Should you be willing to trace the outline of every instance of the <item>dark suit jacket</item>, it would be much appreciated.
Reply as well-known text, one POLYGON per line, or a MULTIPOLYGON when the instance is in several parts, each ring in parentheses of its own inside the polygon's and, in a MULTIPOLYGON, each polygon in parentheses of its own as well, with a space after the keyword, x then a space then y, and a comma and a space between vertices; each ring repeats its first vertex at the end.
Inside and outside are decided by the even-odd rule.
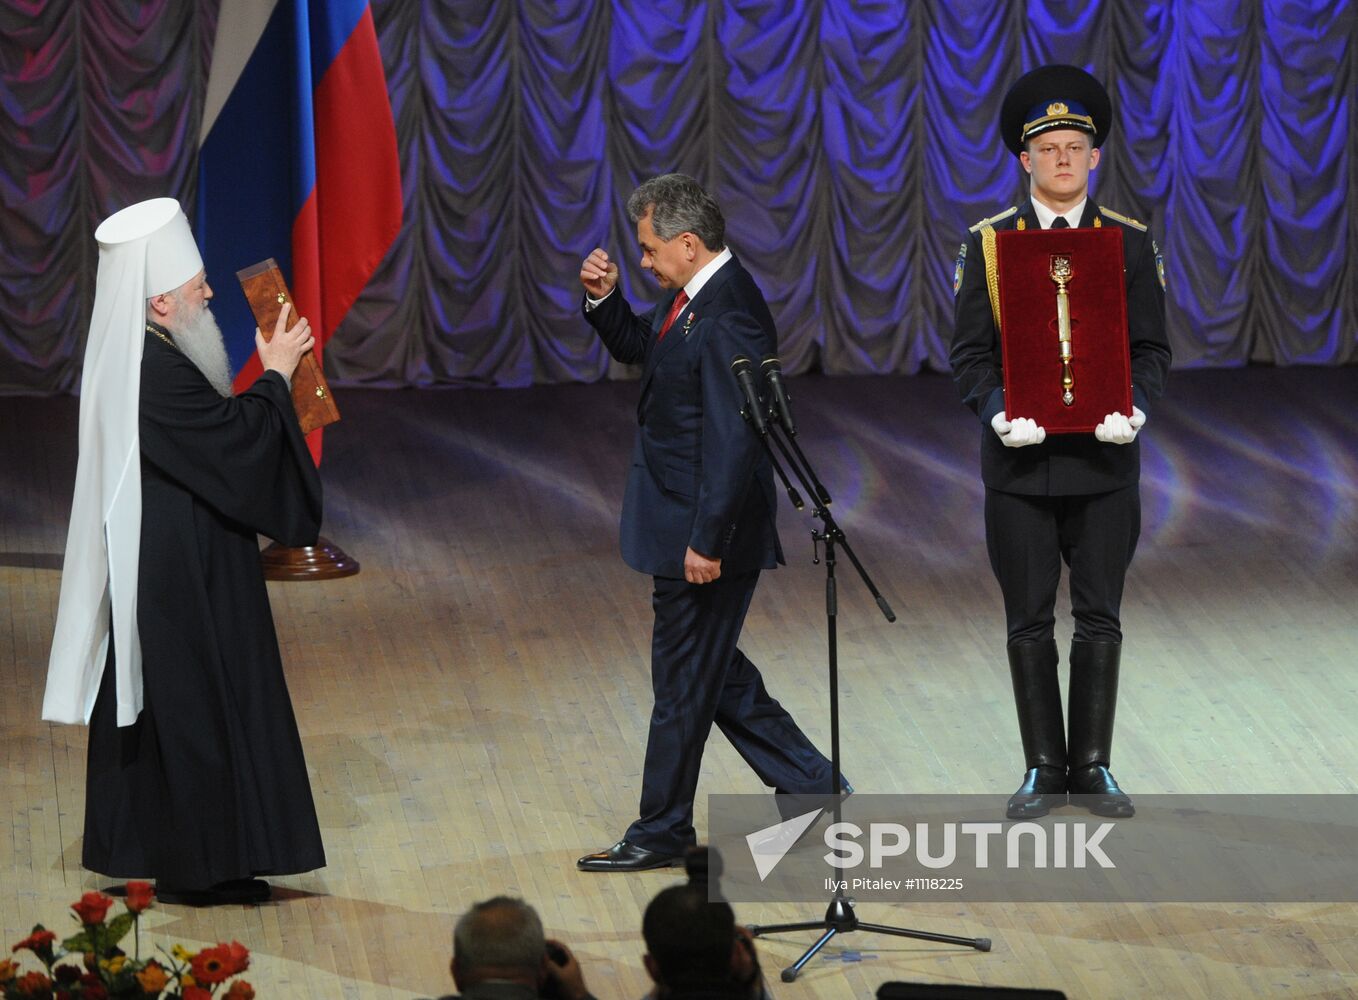
MULTIPOLYGON (((1139 480, 1139 439, 1128 445, 1104 444, 1091 435, 1049 435, 1042 444, 1016 448, 1006 448, 989 424, 994 415, 1004 410, 1002 351, 988 295, 979 229, 971 230, 960 252, 961 281, 956 293, 954 335, 950 355, 953 376, 965 402, 982 421, 982 475, 985 486, 1005 492, 1032 495, 1068 495, 1102 493, 1134 484, 1139 480)), ((1106 214, 1089 198, 1079 227, 1116 226, 1122 231, 1134 405, 1150 416, 1150 401, 1161 395, 1172 356, 1165 328, 1165 298, 1157 267, 1157 252, 1149 231, 1106 214)), ((1029 229, 1041 228, 1030 201, 993 225, 996 230, 1014 229, 1021 218, 1029 229)))
POLYGON ((776 329, 762 294, 750 274, 734 258, 721 267, 685 307, 660 343, 656 337, 675 296, 670 293, 647 314, 636 316, 618 289, 585 315, 615 359, 626 364, 643 364, 637 433, 624 498, 620 532, 622 554, 629 567, 650 575, 682 579, 685 549, 722 560, 722 574, 738 574, 775 566, 783 560, 775 525, 776 500, 771 467, 755 432, 741 416, 742 396, 731 370, 732 357, 743 354, 756 364, 776 351, 776 329))

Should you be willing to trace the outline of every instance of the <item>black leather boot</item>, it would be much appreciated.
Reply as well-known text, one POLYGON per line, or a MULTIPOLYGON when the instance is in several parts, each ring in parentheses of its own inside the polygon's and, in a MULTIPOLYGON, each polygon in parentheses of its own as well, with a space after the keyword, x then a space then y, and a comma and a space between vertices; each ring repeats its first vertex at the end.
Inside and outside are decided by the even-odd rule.
POLYGON ((1006 816, 1011 819, 1026 819, 1044 816, 1067 801, 1066 752, 1061 700, 1057 673, 1058 655, 1054 639, 1042 642, 1014 644, 1007 648, 1027 772, 1020 787, 1007 803, 1006 816))
POLYGON ((1076 641, 1071 646, 1069 697, 1069 771, 1068 788, 1071 796, 1084 796, 1075 803, 1083 805, 1096 815, 1123 818, 1134 816, 1134 807, 1129 797, 1118 786, 1109 769, 1117 693, 1121 643, 1076 641))

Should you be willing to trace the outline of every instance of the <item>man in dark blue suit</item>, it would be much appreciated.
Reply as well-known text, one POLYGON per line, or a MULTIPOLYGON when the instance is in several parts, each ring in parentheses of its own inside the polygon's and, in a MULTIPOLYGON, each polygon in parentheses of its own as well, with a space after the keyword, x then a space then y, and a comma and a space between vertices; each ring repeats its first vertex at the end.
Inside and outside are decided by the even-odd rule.
POLYGON ((714 200, 691 178, 672 173, 646 181, 628 198, 628 214, 637 226, 642 265, 668 293, 652 310, 638 317, 616 289, 619 268, 603 249, 594 249, 581 265, 585 316, 617 361, 643 365, 637 432, 624 498, 620 535, 626 564, 654 578, 652 660, 654 698, 638 818, 613 847, 581 858, 576 865, 586 871, 634 871, 680 864, 685 849, 695 843, 693 805, 704 745, 714 721, 760 778, 778 791, 799 794, 828 792, 831 765, 766 689, 759 671, 736 646, 760 572, 784 561, 775 528, 775 490, 770 466, 757 437, 741 417, 742 397, 730 365, 737 354, 757 361, 776 352, 776 329, 758 285, 724 245, 724 217, 714 200))

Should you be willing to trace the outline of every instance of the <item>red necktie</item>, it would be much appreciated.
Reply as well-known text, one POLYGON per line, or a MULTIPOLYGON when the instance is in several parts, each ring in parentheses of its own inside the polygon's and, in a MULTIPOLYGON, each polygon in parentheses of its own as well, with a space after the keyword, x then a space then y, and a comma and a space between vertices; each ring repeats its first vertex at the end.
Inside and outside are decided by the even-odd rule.
POLYGON ((675 298, 657 337, 657 344, 661 341, 681 310, 688 301, 688 297, 685 291, 681 290, 675 298))

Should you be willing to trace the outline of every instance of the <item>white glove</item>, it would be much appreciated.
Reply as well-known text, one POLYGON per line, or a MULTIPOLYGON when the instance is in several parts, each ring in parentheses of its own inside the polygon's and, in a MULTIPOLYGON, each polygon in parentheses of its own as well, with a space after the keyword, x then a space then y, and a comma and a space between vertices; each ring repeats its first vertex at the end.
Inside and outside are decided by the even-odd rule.
POLYGON ((1004 412, 999 412, 991 421, 992 427, 1005 446, 1014 448, 1043 443, 1046 436, 1046 430, 1030 418, 1016 418, 1012 421, 1006 420, 1004 412))
POLYGON ((1097 425, 1094 432, 1097 439, 1102 442, 1123 445, 1131 443, 1146 420, 1145 414, 1138 408, 1133 406, 1130 419, 1115 411, 1105 416, 1102 422, 1097 425))

